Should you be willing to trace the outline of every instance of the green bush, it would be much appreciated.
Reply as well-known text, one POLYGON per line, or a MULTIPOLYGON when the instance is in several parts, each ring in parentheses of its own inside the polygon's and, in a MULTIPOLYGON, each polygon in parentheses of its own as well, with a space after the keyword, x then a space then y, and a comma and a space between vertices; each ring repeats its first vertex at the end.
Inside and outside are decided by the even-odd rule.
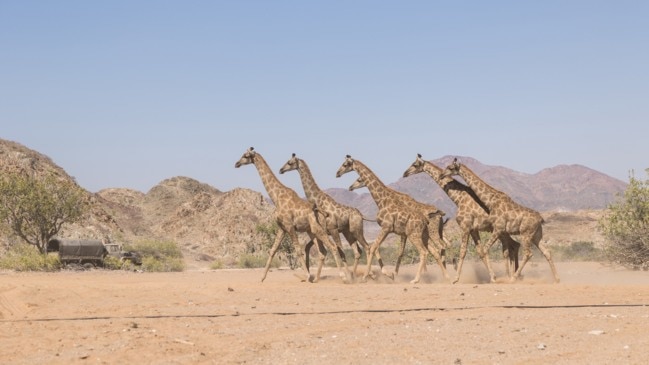
POLYGON ((222 260, 217 259, 210 264, 210 269, 213 270, 220 270, 224 268, 224 264, 222 260))
MULTIPOLYGON (((262 247, 269 250, 273 245, 279 229, 278 223, 274 221, 267 224, 258 224, 256 227, 256 233, 264 235, 264 240, 262 247)), ((282 252, 290 268, 293 269, 297 268, 299 265, 294 251, 294 247, 288 235, 285 235, 278 249, 277 253, 282 252)), ((255 253, 255 249, 253 245, 252 247, 247 247, 246 254, 251 254, 255 253)), ((265 259, 264 262, 260 267, 265 267, 265 259)), ((239 266, 241 267, 242 263, 240 258, 239 266)), ((256 259, 250 258, 253 262, 256 259)), ((248 261, 247 257, 244 261, 247 261, 248 261)), ((274 259, 277 259, 277 254, 274 259)), ((248 264, 247 262, 243 264, 248 264)))
MULTIPOLYGON (((607 258, 613 262, 637 269, 649 270, 649 180, 643 181, 635 178, 632 173, 630 177, 630 182, 622 197, 608 207, 607 213, 600 221, 600 229, 606 238, 605 251, 607 258)), ((649 176, 649 169, 645 170, 649 176)))
POLYGON ((165 258, 161 259, 150 256, 143 258, 142 269, 143 271, 152 272, 179 272, 184 270, 185 266, 184 260, 181 258, 165 258))
POLYGON ((41 254, 35 246, 21 243, 13 246, 8 250, 4 256, 0 258, 0 268, 3 269, 21 271, 55 271, 61 269, 61 264, 57 255, 41 254))
MULTIPOLYGON (((239 268, 264 268, 268 259, 268 255, 260 255, 244 254, 239 257, 238 263, 239 268)), ((274 257, 271 263, 271 267, 276 268, 280 267, 280 260, 276 257, 274 257)))
POLYGON ((110 270, 118 270, 133 271, 141 267, 134 264, 129 260, 123 261, 116 257, 108 255, 104 259, 104 264, 103 268, 110 270))
POLYGON ((142 261, 141 270, 151 272, 174 272, 183 271, 185 268, 182 252, 177 244, 172 241, 165 241, 146 240, 123 246, 125 251, 136 251, 142 255, 142 261))
POLYGON ((552 246, 553 257, 558 260, 573 261, 598 261, 604 258, 604 254, 602 250, 595 247, 593 242, 578 241, 570 244, 571 245, 556 246, 552 246))

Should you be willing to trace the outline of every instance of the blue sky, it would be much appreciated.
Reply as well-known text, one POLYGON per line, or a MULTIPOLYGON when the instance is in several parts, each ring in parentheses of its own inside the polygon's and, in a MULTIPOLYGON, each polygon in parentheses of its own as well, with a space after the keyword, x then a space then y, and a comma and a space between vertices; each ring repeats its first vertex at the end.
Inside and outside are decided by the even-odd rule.
MULTIPOLYGON (((277 172, 293 151, 307 161, 322 188, 347 187, 356 176, 334 177, 346 153, 366 163, 387 183, 396 181, 418 153, 431 160, 445 155, 471 156, 486 164, 504 166, 530 174, 560 164, 582 164, 627 182, 630 169, 643 179, 649 163, 649 1, 117 1, 0 1, 0 138, 16 141, 49 156, 90 192, 110 187, 127 187, 145 192, 165 178, 186 175, 225 191, 238 187, 264 191, 254 167, 234 168, 234 164, 249 146, 254 146, 277 172)), ((302 192, 296 172, 279 176, 284 183, 302 192)))

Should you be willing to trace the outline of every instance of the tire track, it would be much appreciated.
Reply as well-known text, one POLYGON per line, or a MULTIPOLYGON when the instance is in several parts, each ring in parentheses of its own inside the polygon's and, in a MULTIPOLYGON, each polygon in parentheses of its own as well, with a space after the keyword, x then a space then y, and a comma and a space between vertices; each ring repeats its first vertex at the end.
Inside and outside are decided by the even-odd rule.
POLYGON ((407 312, 420 312, 431 311, 444 312, 461 311, 485 309, 519 309, 524 310, 547 309, 568 309, 591 308, 622 308, 649 307, 649 304, 591 304, 569 305, 511 305, 489 306, 451 307, 424 307, 418 308, 384 309, 350 310, 311 312, 287 312, 229 313, 206 314, 150 315, 118 316, 99 316, 77 317, 47 318, 19 319, 0 319, 0 323, 37 322, 76 321, 115 320, 154 319, 181 319, 204 318, 240 317, 277 316, 323 315, 373 313, 379 314, 407 312))

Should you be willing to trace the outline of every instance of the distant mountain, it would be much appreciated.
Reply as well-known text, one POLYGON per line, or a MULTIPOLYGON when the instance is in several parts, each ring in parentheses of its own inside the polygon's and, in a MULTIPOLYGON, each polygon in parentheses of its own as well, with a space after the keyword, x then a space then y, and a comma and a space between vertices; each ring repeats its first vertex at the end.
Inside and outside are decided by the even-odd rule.
MULTIPOLYGON (((458 156, 458 160, 467 166, 493 187, 502 191, 510 196, 517 202, 538 211, 574 211, 588 209, 594 210, 603 209, 625 190, 627 183, 581 165, 561 165, 544 169, 534 174, 521 173, 504 167, 486 165, 471 157, 458 156)), ((428 174, 422 173, 392 182, 384 182, 394 189, 409 194, 419 201, 433 204, 451 216, 455 215, 456 207, 435 181, 428 174)), ((330 195, 342 203, 359 208, 363 213, 373 217, 377 209, 369 193, 358 193, 336 188, 326 190, 330 195)), ((431 161, 434 165, 444 168, 457 156, 445 156, 431 161)))

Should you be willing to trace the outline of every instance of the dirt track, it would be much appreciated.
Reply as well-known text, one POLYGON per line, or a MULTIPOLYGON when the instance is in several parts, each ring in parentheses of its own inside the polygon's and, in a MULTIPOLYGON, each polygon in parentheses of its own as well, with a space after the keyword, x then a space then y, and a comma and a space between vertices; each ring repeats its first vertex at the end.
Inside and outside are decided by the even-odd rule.
POLYGON ((557 263, 562 283, 552 285, 548 265, 541 261, 525 269, 525 278, 517 283, 483 284, 484 272, 478 264, 466 266, 465 276, 460 284, 452 285, 439 281, 439 268, 429 265, 424 284, 410 285, 414 267, 405 266, 394 284, 387 279, 347 285, 340 283, 335 269, 325 269, 323 281, 316 284, 301 283, 290 270, 273 270, 262 285, 260 270, 230 270, 153 274, 117 272, 0 273, 0 359, 7 364, 98 363, 186 364, 205 363, 296 364, 393 363, 489 364, 605 363, 644 364, 649 355, 649 273, 628 271, 595 263, 557 263))

